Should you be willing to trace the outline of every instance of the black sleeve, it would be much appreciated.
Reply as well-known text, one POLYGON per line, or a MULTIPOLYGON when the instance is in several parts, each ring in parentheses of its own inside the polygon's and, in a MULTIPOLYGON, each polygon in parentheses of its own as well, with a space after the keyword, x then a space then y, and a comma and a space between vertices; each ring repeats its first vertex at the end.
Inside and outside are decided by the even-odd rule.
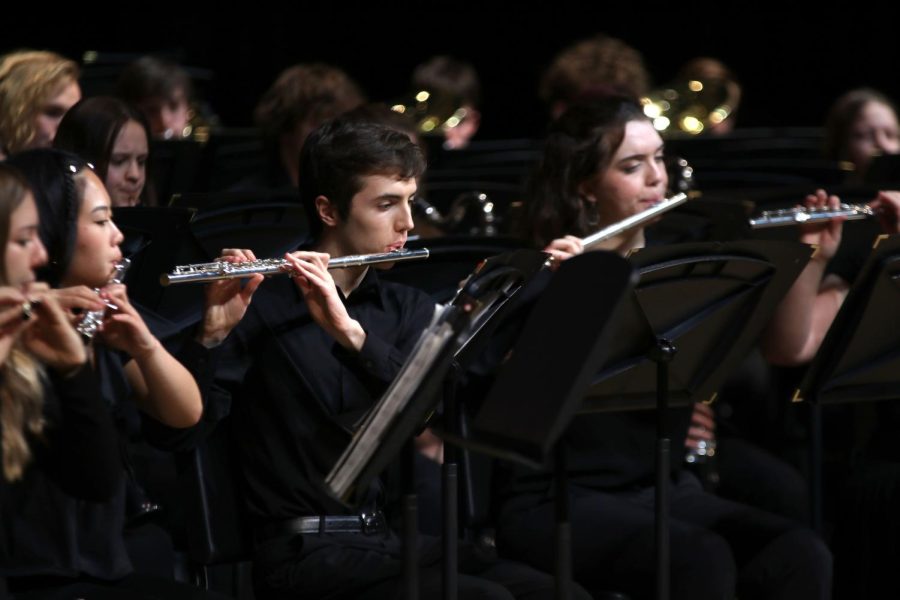
POLYGON ((45 466, 48 473, 68 494, 94 501, 103 501, 112 496, 119 487, 123 469, 118 434, 115 428, 109 408, 103 402, 98 381, 90 368, 83 367, 75 374, 65 379, 52 372, 49 376, 50 383, 45 402, 49 421, 44 436, 45 443, 36 442, 35 455, 45 466))
POLYGON ((199 388, 203 402, 203 415, 196 425, 186 428, 172 428, 146 414, 142 414, 142 432, 149 442, 163 450, 178 452, 190 450, 211 433, 221 419, 230 413, 231 389, 243 376, 249 363, 249 354, 246 349, 246 338, 252 328, 259 325, 252 306, 239 324, 222 344, 210 350, 195 340, 192 334, 175 343, 166 343, 173 355, 193 376, 199 388))
POLYGON ((352 352, 338 346, 336 349, 337 357, 352 370, 360 375, 362 379, 375 383, 373 393, 380 394, 396 377, 423 332, 429 325, 435 314, 436 308, 435 302, 425 294, 411 288, 404 291, 398 302, 398 310, 403 316, 396 342, 387 341, 366 327, 366 323, 361 323, 366 332, 366 339, 359 353, 352 352))
POLYGON ((196 425, 186 428, 174 428, 166 425, 149 415, 142 413, 142 433, 149 443, 160 449, 168 451, 184 451, 191 448, 204 436, 211 423, 216 423, 220 419, 214 416, 216 411, 211 395, 215 373, 225 344, 210 349, 195 340, 193 335, 189 335, 168 346, 174 357, 190 372, 198 386, 204 406, 203 415, 196 425))

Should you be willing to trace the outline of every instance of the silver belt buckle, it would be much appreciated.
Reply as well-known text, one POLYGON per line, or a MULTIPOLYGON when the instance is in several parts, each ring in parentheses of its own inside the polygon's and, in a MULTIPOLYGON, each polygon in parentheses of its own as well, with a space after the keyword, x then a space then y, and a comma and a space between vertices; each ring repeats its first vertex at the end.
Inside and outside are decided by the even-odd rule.
POLYGON ((383 523, 382 514, 379 510, 371 513, 361 513, 360 516, 361 529, 364 534, 371 534, 378 533, 381 531, 383 523))

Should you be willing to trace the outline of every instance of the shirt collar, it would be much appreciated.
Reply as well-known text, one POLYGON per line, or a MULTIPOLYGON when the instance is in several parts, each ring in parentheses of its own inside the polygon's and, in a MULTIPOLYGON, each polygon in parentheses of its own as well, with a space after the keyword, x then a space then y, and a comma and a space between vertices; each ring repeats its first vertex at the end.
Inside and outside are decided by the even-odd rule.
POLYGON ((339 288, 338 292, 345 304, 354 304, 359 302, 372 301, 377 302, 379 306, 383 308, 384 304, 384 288, 374 268, 369 267, 366 272, 363 278, 347 299, 339 288))

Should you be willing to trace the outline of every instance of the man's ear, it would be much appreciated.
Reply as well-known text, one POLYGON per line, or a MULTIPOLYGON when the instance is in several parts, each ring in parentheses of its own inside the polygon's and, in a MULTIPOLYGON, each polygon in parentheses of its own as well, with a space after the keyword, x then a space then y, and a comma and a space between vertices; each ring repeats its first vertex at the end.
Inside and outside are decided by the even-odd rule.
POLYGON ((325 226, 332 227, 337 226, 340 221, 336 205, 330 201, 327 197, 320 195, 315 200, 316 212, 319 218, 325 226))

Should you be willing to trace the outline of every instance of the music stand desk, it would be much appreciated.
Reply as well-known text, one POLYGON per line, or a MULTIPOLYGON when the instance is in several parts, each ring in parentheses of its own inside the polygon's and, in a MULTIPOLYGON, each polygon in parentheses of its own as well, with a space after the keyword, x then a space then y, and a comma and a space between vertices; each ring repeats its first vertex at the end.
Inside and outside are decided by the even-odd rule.
POLYGON ((877 237, 873 250, 839 310, 794 397, 794 401, 810 401, 810 453, 812 510, 811 514, 813 528, 821 532, 823 515, 823 497, 821 406, 827 404, 884 400, 900 398, 900 276, 900 235, 877 237))

